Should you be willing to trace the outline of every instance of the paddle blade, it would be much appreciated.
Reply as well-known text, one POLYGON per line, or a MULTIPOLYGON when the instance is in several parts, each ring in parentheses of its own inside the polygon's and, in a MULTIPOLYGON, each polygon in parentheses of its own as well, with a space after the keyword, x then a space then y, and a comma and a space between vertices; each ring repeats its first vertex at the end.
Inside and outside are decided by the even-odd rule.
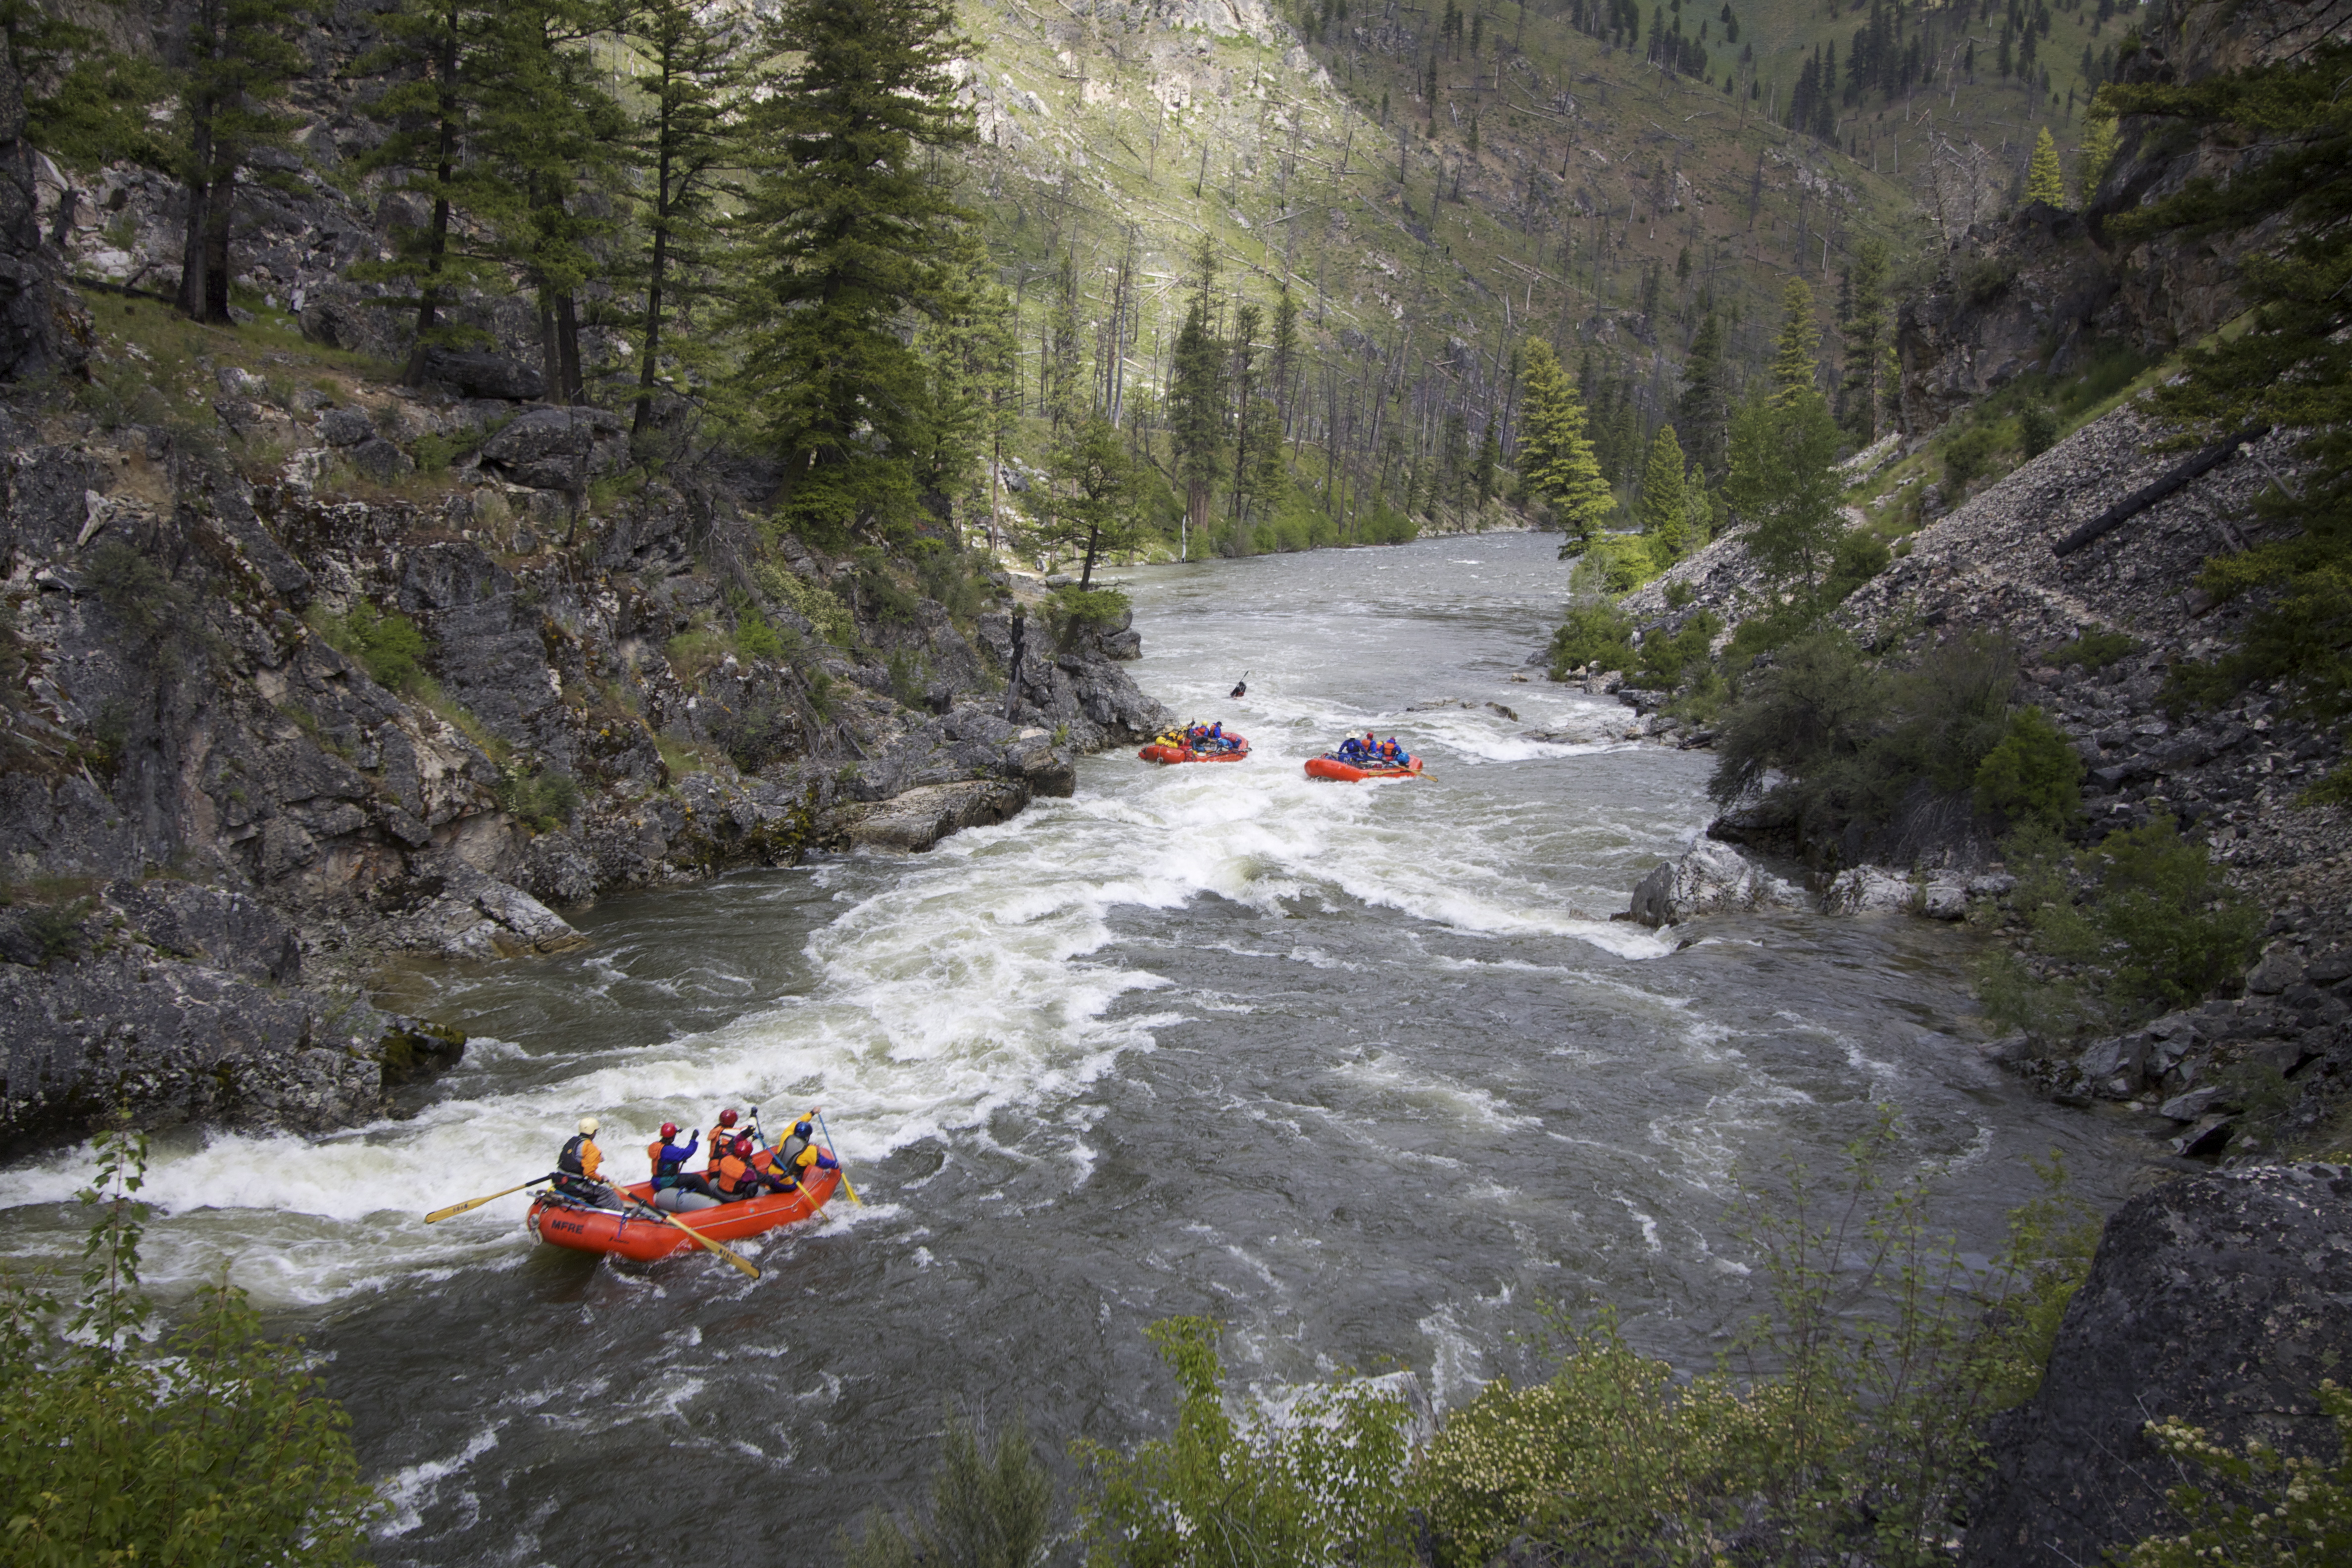
POLYGON ((479 1207, 498 1199, 539 1184, 535 1181, 519 1184, 500 1192, 467 1201, 428 1213, 424 1216, 425 1223, 434 1223, 479 1207))

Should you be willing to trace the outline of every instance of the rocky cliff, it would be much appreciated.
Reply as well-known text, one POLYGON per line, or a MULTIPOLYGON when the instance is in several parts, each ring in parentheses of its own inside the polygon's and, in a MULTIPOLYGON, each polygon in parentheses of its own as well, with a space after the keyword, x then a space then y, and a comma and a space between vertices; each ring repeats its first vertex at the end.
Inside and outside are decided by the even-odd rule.
POLYGON ((2257 1438, 2284 1455, 2335 1459, 2336 1434, 2313 1396, 2323 1378, 2341 1379, 2352 1348, 2352 1169, 2314 1163, 2236 1172, 2170 1182, 2130 1202, 2108 1220, 2088 1278, 2070 1303, 2040 1390, 2024 1406, 1997 1420, 1990 1437, 1994 1474, 1970 1510, 1962 1563, 1969 1568, 2036 1568, 2090 1563, 2174 1522, 2163 1494, 2187 1479, 2146 1436, 2149 1422, 2179 1417, 2231 1449, 2257 1438))
MULTIPOLYGON (((920 567, 868 547, 833 558, 761 534, 740 482, 716 462, 646 475, 608 414, 442 390, 412 396, 351 373, 265 375, 268 350, 224 349, 154 375, 153 417, 56 403, 0 412, 0 548, 7 613, 0 825, 14 905, 0 955, 0 1152, 79 1128, 117 1102, 143 1117, 321 1126, 380 1111, 385 1074, 414 1069, 419 1030, 366 1009, 361 982, 383 954, 404 951, 485 959, 549 952, 582 940, 557 911, 615 889, 684 882, 734 866, 788 863, 821 845, 920 850, 954 827, 1005 818, 1036 794, 1069 794, 1076 753, 1147 736, 1165 721, 1113 660, 1139 651, 1132 630, 1058 621, 1040 592, 931 542, 920 567), (436 451, 460 454, 442 475, 416 471, 436 451)), ((144 353, 131 338, 100 335, 100 363, 144 353)))

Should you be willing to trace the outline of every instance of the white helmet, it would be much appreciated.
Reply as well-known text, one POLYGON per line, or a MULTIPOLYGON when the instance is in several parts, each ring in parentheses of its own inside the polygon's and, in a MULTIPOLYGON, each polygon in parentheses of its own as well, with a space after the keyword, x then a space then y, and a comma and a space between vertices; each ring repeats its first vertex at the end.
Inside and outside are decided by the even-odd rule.
POLYGON ((579 1132, 584 1136, 593 1136, 599 1129, 599 1120, 593 1116, 583 1117, 578 1123, 579 1132))

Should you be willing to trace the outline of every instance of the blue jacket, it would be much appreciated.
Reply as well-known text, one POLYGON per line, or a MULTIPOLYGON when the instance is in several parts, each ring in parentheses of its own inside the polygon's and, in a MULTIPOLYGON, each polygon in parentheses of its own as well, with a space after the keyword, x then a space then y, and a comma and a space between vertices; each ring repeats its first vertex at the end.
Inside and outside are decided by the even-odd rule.
POLYGON ((690 1139, 682 1148, 673 1143, 664 1142, 654 1160, 656 1176, 677 1173, 699 1148, 699 1138, 690 1139))

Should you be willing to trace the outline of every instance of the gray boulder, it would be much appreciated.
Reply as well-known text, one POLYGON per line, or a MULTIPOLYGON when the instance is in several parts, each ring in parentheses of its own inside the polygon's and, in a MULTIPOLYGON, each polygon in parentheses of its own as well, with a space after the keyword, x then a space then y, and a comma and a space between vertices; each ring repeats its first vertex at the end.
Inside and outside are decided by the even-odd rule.
POLYGON ((1915 912, 1920 909, 1920 894, 1910 879, 1882 867, 1854 866, 1838 874, 1822 896, 1821 907, 1823 914, 1852 915, 1893 912, 1915 912))
POLYGON ((339 448, 352 447, 374 437, 376 433, 373 422, 363 410, 349 408, 330 408, 320 415, 318 423, 318 432, 321 440, 328 446, 339 448))
POLYGON ((2144 1436, 2150 1420, 2178 1415, 2233 1447, 2255 1436, 2287 1455, 2334 1456, 2336 1435, 2313 1397, 2316 1385, 2352 1361, 2352 1168, 2305 1163, 2179 1179, 2133 1199, 2108 1219, 2089 1277, 2068 1308, 2040 1389, 2029 1403, 1995 1422, 1990 1448, 1994 1470, 1973 1509, 1961 1561, 1965 1568, 2053 1568, 2102 1561, 2106 1547, 2136 1542, 2171 1521, 2163 1493, 2178 1473, 2144 1436))
POLYGON ((835 836, 853 845, 919 853, 934 847, 940 838, 962 828, 1000 823, 1017 814, 1030 800, 1031 790, 1020 780, 979 780, 920 786, 884 802, 838 807, 830 825, 835 836))
POLYGON ((64 284, 61 259, 43 240, 37 210, 32 147, 21 138, 26 121, 21 86, 9 61, 0 58, 0 381, 80 364, 87 356, 83 333, 75 330, 78 309, 64 284))
POLYGON ((579 491, 591 480, 617 470, 625 461, 625 422, 616 415, 600 408, 554 407, 531 409, 499 429, 482 444, 481 456, 516 483, 536 489, 579 491))
POLYGON ((1628 916, 1636 922, 1652 927, 1678 923, 1696 915, 1792 902, 1785 885, 1724 844, 1702 839, 1678 859, 1656 866, 1636 885, 1628 916))
POLYGON ((520 361, 493 353, 460 352, 436 348, 426 351, 424 368, 426 379, 446 386, 463 396, 507 401, 529 401, 545 395, 545 380, 541 371, 520 361))

